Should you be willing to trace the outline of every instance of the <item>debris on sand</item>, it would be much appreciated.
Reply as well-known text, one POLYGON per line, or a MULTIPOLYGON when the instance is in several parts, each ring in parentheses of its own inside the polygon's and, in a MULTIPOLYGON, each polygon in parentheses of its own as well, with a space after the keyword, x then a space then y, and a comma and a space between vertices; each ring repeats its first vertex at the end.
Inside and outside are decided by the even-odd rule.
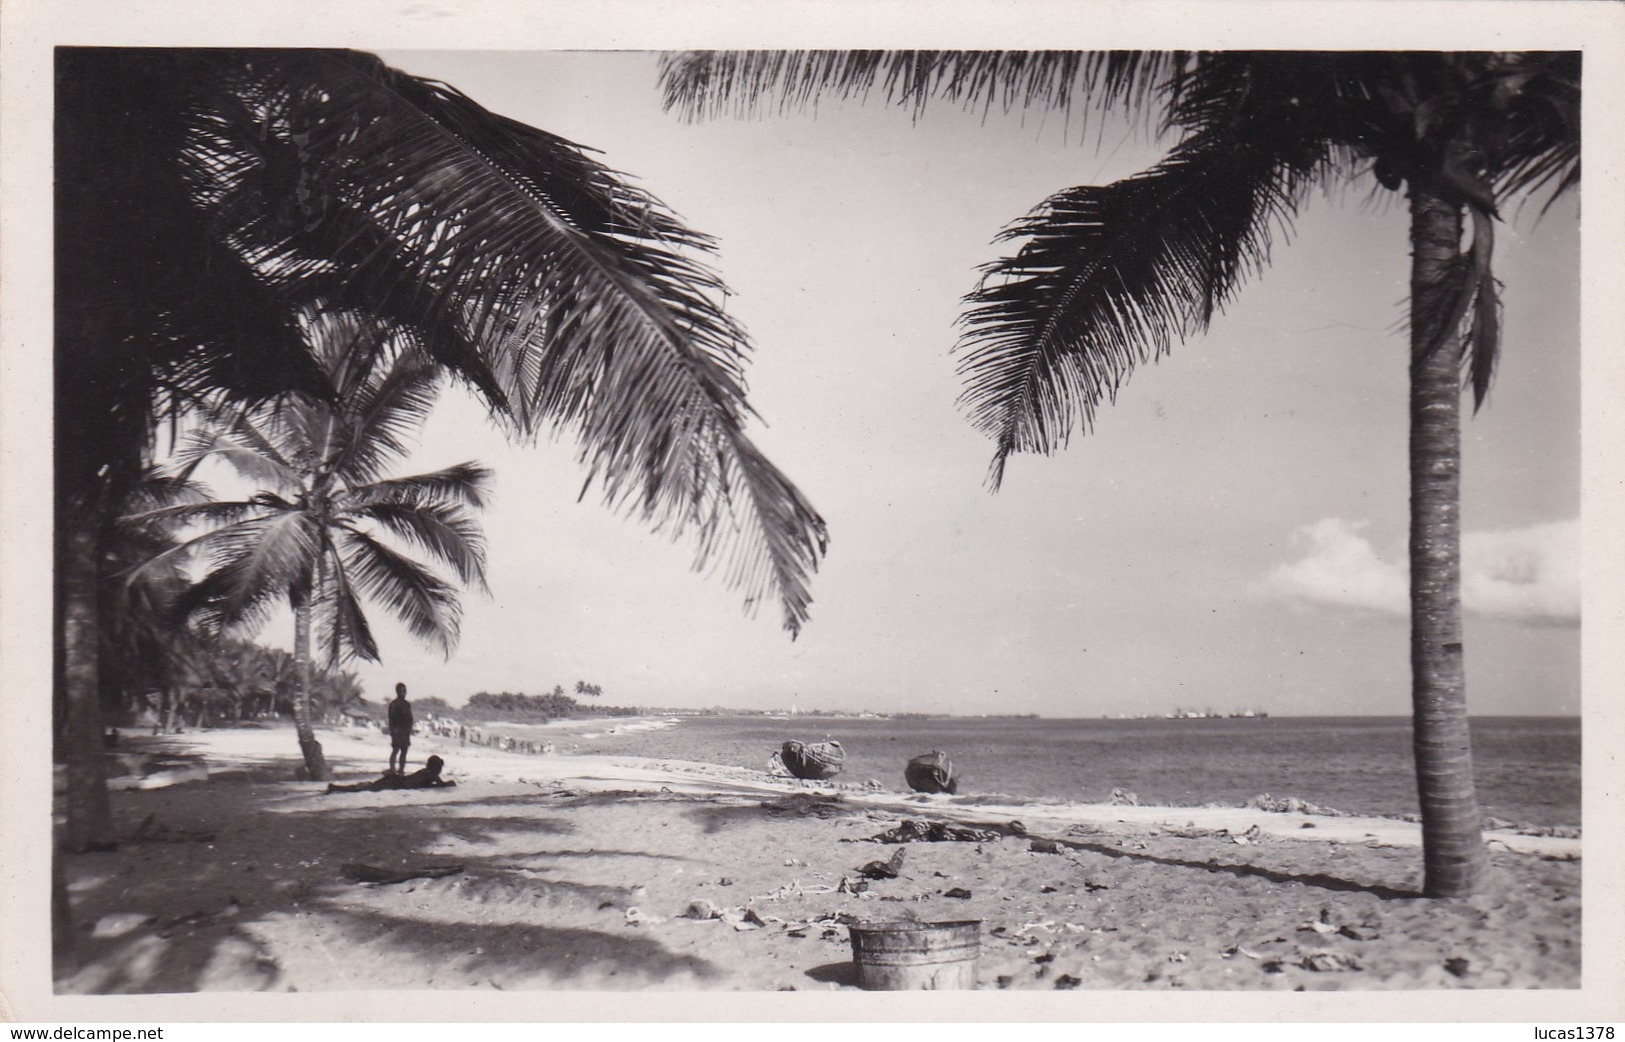
POLYGON ((697 920, 709 920, 722 918, 722 910, 710 901, 703 899, 696 899, 680 914, 681 918, 697 920))
POLYGON ((1362 971, 1362 965, 1355 956, 1336 951, 1317 951, 1302 958, 1298 963, 1301 967, 1317 972, 1362 971))
MULTIPOLYGON (((783 925, 785 920, 775 916, 762 916, 752 906, 722 908, 707 900, 699 899, 692 902, 678 917, 698 921, 719 921, 729 924, 737 931, 748 931, 760 929, 774 924, 783 925)), ((666 921, 660 918, 641 915, 640 921, 657 923, 666 921)), ((635 909, 628 912, 628 920, 632 920, 635 909)))
POLYGON ((871 837, 871 841, 885 843, 934 842, 954 841, 963 842, 993 842, 1003 838, 1002 832, 992 829, 955 825, 942 821, 921 821, 905 819, 895 828, 871 837))
POLYGON ((628 925, 636 926, 643 925, 653 925, 665 922, 665 918, 649 914, 636 907, 631 907, 625 910, 625 920, 628 925))
POLYGON ((1353 815, 1349 812, 1322 806, 1294 797, 1276 797, 1266 792, 1252 798, 1244 803, 1244 807, 1276 813, 1294 813, 1333 817, 1348 817, 1353 815))
POLYGON ((1268 841, 1271 837, 1266 834, 1258 825, 1254 824, 1243 833, 1233 837, 1233 842, 1239 845, 1249 845, 1268 841))
POLYGON ((1486 817, 1482 825, 1486 830, 1508 832, 1522 836, 1568 838, 1577 839, 1581 837, 1582 831, 1578 826, 1541 826, 1515 822, 1494 817, 1486 817))
POLYGON ((899 874, 906 852, 906 848, 899 847, 887 861, 871 861, 856 869, 862 876, 869 879, 895 879, 899 874))

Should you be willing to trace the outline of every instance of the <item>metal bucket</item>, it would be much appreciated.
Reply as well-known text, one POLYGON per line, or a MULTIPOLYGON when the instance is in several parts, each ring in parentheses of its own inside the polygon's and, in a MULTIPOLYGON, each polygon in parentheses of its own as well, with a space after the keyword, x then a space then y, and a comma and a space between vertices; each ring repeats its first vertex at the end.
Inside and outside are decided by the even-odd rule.
POLYGON ((941 990, 974 988, 980 944, 980 920, 937 922, 903 921, 854 924, 848 927, 859 986, 868 990, 941 990))

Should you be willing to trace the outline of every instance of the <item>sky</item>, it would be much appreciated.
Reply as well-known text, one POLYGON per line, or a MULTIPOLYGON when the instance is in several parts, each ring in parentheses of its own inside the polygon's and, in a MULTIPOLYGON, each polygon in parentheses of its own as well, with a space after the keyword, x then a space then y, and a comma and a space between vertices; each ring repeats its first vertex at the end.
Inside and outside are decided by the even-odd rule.
MULTIPOLYGON (((647 52, 382 52, 392 66, 453 84, 488 108, 591 147, 720 244, 713 263, 730 286, 729 308, 752 335, 749 399, 765 422, 750 433, 829 522, 830 553, 812 583, 811 621, 793 642, 770 607, 747 615, 741 593, 689 568, 693 552, 577 496, 583 479, 569 440, 510 446, 471 399, 449 392, 426 427, 407 473, 473 458, 495 469, 494 500, 484 514, 492 595, 466 594, 461 644, 449 660, 373 614, 385 662, 355 665, 371 698, 383 698, 397 681, 457 704, 479 690, 543 692, 589 680, 610 704, 1099 716, 1252 707, 1282 716, 1410 713, 1406 591, 1406 216, 1402 200, 1371 197, 1368 182, 1315 199, 1211 330, 1136 372, 1089 433, 1053 457, 1015 456, 997 495, 983 486, 992 447, 955 407, 954 322, 998 231, 1058 189, 1121 178, 1153 163, 1168 144, 1119 122, 1036 112, 974 116, 937 104, 918 121, 879 102, 821 105, 816 114, 692 123, 661 110, 655 57, 647 52)), ((1505 356, 1488 405, 1465 426, 1464 551, 1469 707, 1478 714, 1571 714, 1579 712, 1579 372, 1577 203, 1510 214, 1497 236, 1496 269, 1505 286, 1505 356)), ((288 646, 292 627, 277 621, 262 639, 288 646)))

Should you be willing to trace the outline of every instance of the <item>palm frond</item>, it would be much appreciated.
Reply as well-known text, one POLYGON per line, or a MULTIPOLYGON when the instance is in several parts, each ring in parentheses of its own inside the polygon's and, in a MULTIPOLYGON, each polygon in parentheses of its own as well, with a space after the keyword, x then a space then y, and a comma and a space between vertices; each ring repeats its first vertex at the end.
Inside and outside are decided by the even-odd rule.
POLYGON ((229 464, 239 475, 253 482, 285 492, 300 488, 301 474, 296 464, 289 459, 288 444, 277 444, 275 419, 280 407, 273 405, 257 412, 236 410, 224 415, 217 415, 204 425, 191 431, 176 449, 172 466, 188 472, 207 459, 219 459, 229 464))
MULTIPOLYGON (((524 337, 557 326, 547 316, 581 298, 652 310, 668 320, 701 318, 699 302, 636 283, 639 249, 707 248, 710 240, 685 230, 655 202, 561 139, 489 113, 450 87, 401 74, 364 55, 341 52, 278 52, 236 82, 239 96, 265 109, 255 127, 221 119, 203 152, 215 158, 216 198, 246 244, 257 244, 268 273, 330 298, 345 285, 361 286, 370 301, 386 283, 404 281, 432 310, 411 315, 433 349, 443 331, 455 330, 463 341, 494 345, 493 331, 509 328, 517 316, 524 337), (264 200, 264 181, 271 178, 295 178, 303 206, 297 213, 279 213, 264 200)), ((692 296, 721 289, 713 275, 688 284, 703 269, 678 262, 655 264, 692 296)), ((734 341, 732 329, 715 328, 723 343, 734 341)))
POLYGON ((159 525, 169 527, 180 527, 203 522, 224 523, 235 522, 250 516, 258 516, 264 511, 264 503, 255 500, 235 501, 207 501, 182 503, 137 511, 123 515, 119 520, 121 524, 133 526, 159 525))
POLYGON ((1310 186, 1350 158, 1341 118, 1343 85, 1321 56, 1291 53, 1208 53, 1184 66, 1165 92, 1168 125, 1183 129, 1186 137, 1152 170, 1105 186, 1081 186, 1058 193, 998 238, 1027 240, 1016 255, 987 266, 962 319, 959 372, 967 385, 959 400, 974 424, 996 441, 989 485, 998 488, 1008 456, 1015 451, 1053 452, 1077 429, 1091 430, 1097 406, 1113 397, 1135 367, 1168 351, 1173 342, 1205 328, 1246 277, 1266 267, 1274 235, 1287 232, 1310 186))
POLYGON ((438 396, 441 372, 427 360, 411 352, 399 356, 355 390, 353 397, 345 397, 329 458, 334 461, 336 472, 351 484, 374 482, 390 464, 405 459, 411 452, 410 440, 426 421, 438 396))
POLYGON ((308 590, 325 540, 308 516, 293 510, 252 517, 210 532, 190 542, 207 554, 210 572, 180 600, 181 611, 210 621, 214 627, 256 627, 263 623, 271 604, 289 594, 290 589, 308 590))
POLYGON ((1025 239, 1017 254, 988 266, 978 287, 967 298, 958 370, 968 386, 960 398, 974 425, 996 441, 989 486, 998 488, 1007 456, 1019 450, 1049 454, 1065 444, 1074 428, 1091 429, 1098 404, 1113 397, 1135 366, 1167 352, 1173 342, 1205 327, 1245 277, 1266 265, 1274 232, 1288 229, 1310 181, 1270 153, 1237 144, 1222 132, 1189 138, 1152 170, 1106 186, 1080 186, 1060 193, 1000 235, 1001 240, 1025 239))
POLYGON ((148 512, 165 507, 209 502, 213 500, 209 488, 193 478, 189 470, 183 468, 176 472, 152 469, 137 483, 133 485, 121 504, 122 512, 121 523, 141 523, 135 519, 148 512))
MULTIPOLYGON (((304 295, 340 304, 364 300, 372 314, 411 327, 428 352, 482 387, 521 429, 562 428, 579 435, 590 480, 602 481, 606 497, 680 532, 684 515, 711 511, 717 504, 681 501, 683 493, 715 490, 686 480, 686 457, 735 450, 744 413, 745 334, 720 306, 725 286, 696 256, 711 250, 711 240, 682 226, 660 203, 563 139, 491 114, 450 87, 397 73, 366 55, 335 52, 281 52, 257 57, 229 80, 241 111, 221 109, 197 125, 192 168, 234 239, 266 277, 304 295), (673 428, 700 439, 672 454, 653 447, 673 428), (299 199, 298 206, 267 206, 271 198, 299 199)), ((807 559, 781 556, 786 545, 822 542, 822 520, 808 509, 743 517, 731 529, 777 560, 762 576, 792 576, 790 588, 747 589, 747 599, 780 595, 791 630, 804 618, 807 559), (798 524, 799 530, 762 538, 764 524, 798 524)), ((745 499, 728 504, 748 513, 759 503, 745 499)))
POLYGON ((405 458, 411 450, 407 440, 420 429, 432 409, 442 374, 433 360, 418 350, 416 340, 374 314, 314 305, 305 309, 304 324, 313 352, 331 385, 332 399, 305 398, 291 403, 294 415, 290 426, 308 450, 306 464, 335 474, 351 485, 376 479, 390 463, 405 458))
POLYGON ((1132 111, 1148 111, 1153 98, 1175 88, 1190 56, 1180 52, 1116 51, 1035 51, 809 50, 805 51, 691 51, 663 56, 660 70, 666 109, 679 111, 692 120, 731 116, 758 117, 775 101, 778 112, 815 107, 821 98, 866 100, 877 92, 887 104, 911 109, 917 119, 934 98, 970 111, 1042 107, 1069 113, 1075 103, 1105 110, 1121 105, 1132 111))
MULTIPOLYGON (((132 556, 132 563, 121 573, 127 586, 179 569, 189 560, 215 546, 224 529, 214 528, 179 541, 168 535, 169 530, 178 525, 207 521, 219 522, 229 527, 252 524, 265 520, 268 503, 256 497, 252 500, 186 504, 135 513, 121 518, 121 533, 128 538, 142 532, 160 532, 167 533, 144 553, 132 556)), ((282 513, 281 508, 271 505, 273 512, 282 513)))
POLYGON ((1581 183, 1581 52, 1525 53, 1507 57, 1501 75, 1491 85, 1496 92, 1494 109, 1498 119, 1498 168, 1494 173, 1497 192, 1505 196, 1548 193, 1547 207, 1581 183))
POLYGON ((460 609, 453 588, 421 565, 361 531, 349 528, 344 535, 343 570, 357 588, 381 602, 420 639, 438 644, 448 656, 455 647, 459 634, 460 609))
POLYGON ((1475 413, 1487 398, 1499 358, 1501 320, 1499 286, 1493 270, 1494 223, 1491 215, 1478 207, 1469 207, 1474 229, 1471 246, 1465 255, 1457 259, 1453 276, 1457 284, 1451 311, 1447 316, 1417 315, 1414 319, 1437 331, 1434 349, 1442 349, 1453 340, 1461 351, 1466 381, 1473 389, 1475 413))
MULTIPOLYGON (((703 569, 713 553, 727 550, 729 563, 726 582, 748 591, 777 591, 782 609, 785 629, 795 637, 807 620, 811 596, 809 580, 829 546, 825 523, 801 493, 743 435, 734 435, 726 451, 716 453, 716 479, 729 509, 719 510, 700 525, 696 569, 703 569), (755 528, 741 536, 740 525, 755 528)), ((758 601, 753 592, 747 604, 753 611, 758 601)))
POLYGON ((352 490, 356 502, 417 503, 450 501, 480 509, 485 505, 486 488, 492 476, 490 469, 474 462, 465 462, 433 472, 401 478, 382 479, 352 490))
POLYGON ((406 540, 454 570, 465 585, 472 584, 488 593, 485 577, 485 543, 480 527, 459 505, 433 502, 409 503, 398 501, 374 501, 350 508, 347 513, 356 518, 375 521, 399 538, 406 540))
POLYGON ((356 591, 345 570, 344 562, 336 552, 331 551, 325 573, 331 588, 320 616, 327 630, 322 640, 330 649, 328 669, 335 668, 349 655, 373 662, 380 662, 379 650, 356 591))
POLYGON ((1469 333, 1469 379, 1473 391, 1475 412, 1482 407, 1487 398, 1499 360, 1502 319, 1499 284, 1491 270, 1486 269, 1479 276, 1474 300, 1472 324, 1469 333))

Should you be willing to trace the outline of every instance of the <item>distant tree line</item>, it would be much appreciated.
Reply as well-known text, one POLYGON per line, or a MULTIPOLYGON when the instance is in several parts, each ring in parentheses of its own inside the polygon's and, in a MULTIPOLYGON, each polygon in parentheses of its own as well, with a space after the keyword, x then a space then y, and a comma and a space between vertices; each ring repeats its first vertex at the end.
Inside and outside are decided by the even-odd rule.
MULTIPOLYGON (((579 717, 620 717, 642 715, 644 708, 630 706, 584 705, 565 693, 563 686, 557 684, 551 692, 540 694, 479 692, 470 697, 463 707, 455 709, 439 698, 415 699, 419 712, 432 712, 473 721, 522 718, 546 720, 579 717)), ((598 685, 577 682, 576 692, 598 697, 603 693, 598 685)))
MULTIPOLYGON (((627 717, 647 714, 645 707, 585 705, 566 695, 562 686, 557 686, 549 693, 537 695, 509 692, 478 692, 462 706, 454 706, 440 696, 411 697, 416 717, 422 720, 439 717, 470 724, 480 724, 503 720, 521 720, 534 723, 558 719, 582 717, 627 717)), ((381 721, 384 717, 384 706, 361 703, 370 715, 381 721)), ((601 693, 599 686, 587 684, 587 688, 601 693)), ((585 682, 578 682, 577 691, 581 691, 585 682)))
MULTIPOLYGON (((177 642, 161 670, 151 669, 119 675, 126 681, 113 688, 109 696, 116 702, 111 715, 113 722, 127 727, 148 726, 170 733, 188 727, 218 726, 252 720, 287 719, 293 715, 298 665, 290 652, 231 637, 203 638, 193 634, 177 642)), ((312 711, 321 717, 355 708, 363 702, 362 686, 353 672, 336 670, 312 674, 310 679, 312 711)))

